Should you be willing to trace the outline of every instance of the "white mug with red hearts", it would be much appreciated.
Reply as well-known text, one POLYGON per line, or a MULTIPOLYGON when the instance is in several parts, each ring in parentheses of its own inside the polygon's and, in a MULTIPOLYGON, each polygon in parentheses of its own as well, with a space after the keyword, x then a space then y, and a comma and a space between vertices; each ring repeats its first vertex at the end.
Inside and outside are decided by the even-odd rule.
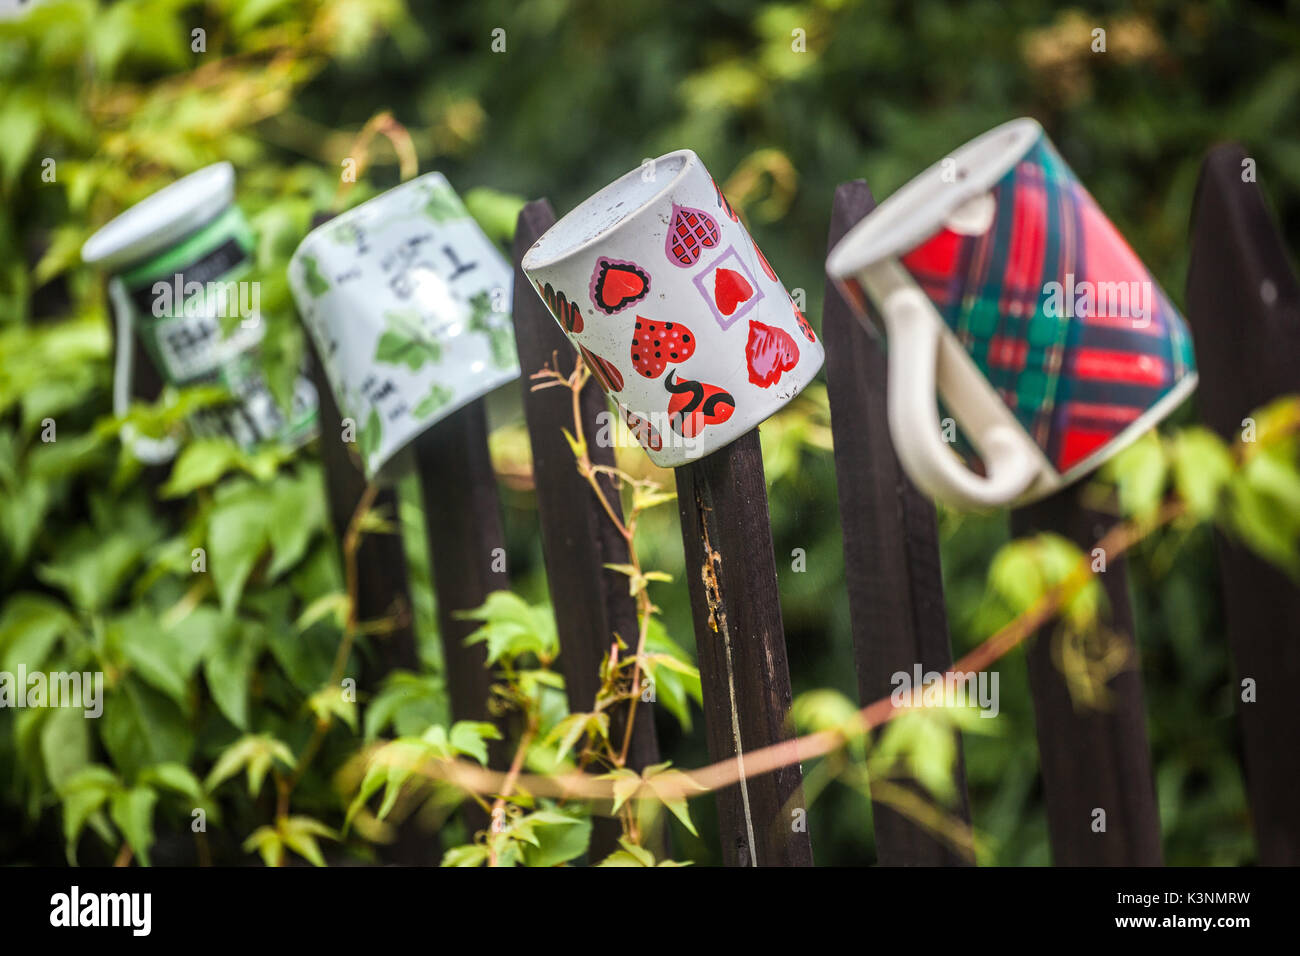
POLYGON ((523 257, 522 269, 656 465, 673 468, 711 453, 740 437, 784 406, 809 383, 823 363, 824 352, 813 331, 695 153, 681 149, 640 166, 598 192, 552 226, 523 257))

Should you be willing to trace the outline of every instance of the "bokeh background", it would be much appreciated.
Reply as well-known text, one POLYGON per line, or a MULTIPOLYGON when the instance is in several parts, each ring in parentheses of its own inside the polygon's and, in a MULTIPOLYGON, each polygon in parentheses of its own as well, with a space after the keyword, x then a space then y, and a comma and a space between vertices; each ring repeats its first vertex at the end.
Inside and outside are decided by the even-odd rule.
MULTIPOLYGON (((106 717, 96 729, 38 712, 0 712, 0 863, 60 863, 69 856, 62 782, 90 762, 106 763, 128 779, 158 759, 180 761, 201 778, 235 732, 232 713, 291 742, 315 659, 276 637, 312 599, 338 586, 336 546, 327 527, 314 448, 167 498, 149 489, 110 433, 111 328, 101 278, 78 262, 81 242, 110 217, 184 173, 224 158, 237 166, 239 202, 257 227, 269 378, 285 395, 303 349, 282 269, 313 213, 358 201, 399 181, 399 153, 382 134, 373 140, 357 186, 340 191, 340 169, 364 126, 383 110, 408 133, 422 171, 444 171, 491 235, 504 243, 523 200, 547 195, 560 213, 644 159, 684 146, 699 152, 790 289, 804 289, 809 317, 819 327, 830 200, 837 182, 864 176, 879 199, 968 138, 1017 115, 1033 115, 1178 304, 1184 299, 1190 206, 1203 153, 1225 138, 1243 142, 1293 249, 1300 206, 1300 5, 1177 0, 1079 6, 1023 0, 827 0, 785 3, 542 0, 404 4, 399 0, 119 0, 49 0, 0 24, 0 670, 95 658, 111 677, 106 717), (294 525, 292 551, 261 565, 242 591, 239 629, 218 633, 219 664, 189 660, 165 615, 189 594, 184 565, 223 500, 264 493, 269 514, 294 525), (55 446, 37 440, 45 416, 59 421, 55 446), (1106 30, 1106 52, 1092 51, 1094 29, 1106 30)), ((1166 857, 1171 864, 1246 864, 1256 859, 1244 796, 1211 538, 1203 528, 1138 549, 1131 568, 1166 857)), ((823 688, 855 694, 825 393, 817 386, 762 430, 794 691, 823 688), (808 570, 795 574, 784 557, 805 548, 808 570)), ((993 736, 966 737, 966 766, 983 864, 1047 864, 1049 853, 1023 656, 1002 662, 1002 713, 993 736)), ((953 648, 960 654, 987 635, 987 561, 1007 536, 1006 517, 939 515, 953 648)), ((513 577, 521 594, 538 601, 546 594, 523 429, 516 425, 494 435, 513 577)), ((872 862, 870 804, 857 791, 833 783, 811 807, 810 825, 819 864, 872 862)), ((402 499, 426 670, 408 705, 428 719, 446 711, 416 494, 402 499)), ((645 525, 642 561, 677 577, 657 595, 669 634, 693 646, 676 519, 669 507, 645 525)), ((257 802, 239 795, 219 800, 212 853, 219 863, 249 860, 237 846, 260 821, 257 802)), ((188 862, 185 801, 155 807, 156 861, 188 862)), ((663 753, 684 768, 706 761, 698 710, 692 731, 660 713, 663 753)), ((716 829, 707 800, 695 812, 702 837, 674 831, 678 858, 715 861, 716 829)), ((305 792, 309 809, 337 822, 341 801, 323 772, 305 792)), ((82 862, 109 862, 117 845, 89 834, 72 841, 82 862)), ((335 636, 313 627, 303 638, 327 659, 335 636)), ((326 748, 335 766, 355 744, 343 735, 326 748)), ((626 465, 651 473, 637 454, 626 465)))

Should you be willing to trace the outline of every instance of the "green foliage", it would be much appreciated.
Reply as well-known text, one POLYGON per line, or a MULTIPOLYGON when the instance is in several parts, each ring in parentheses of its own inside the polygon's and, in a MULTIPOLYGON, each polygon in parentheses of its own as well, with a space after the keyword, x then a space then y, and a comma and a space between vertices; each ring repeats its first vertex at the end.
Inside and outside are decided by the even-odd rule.
POLYGON ((1111 460, 1102 471, 1102 478, 1116 484, 1121 509, 1139 519, 1150 520, 1170 489, 1185 513, 1194 520, 1214 520, 1232 535, 1300 580, 1300 465, 1300 397, 1282 397, 1254 414, 1243 427, 1243 436, 1233 450, 1206 428, 1188 428, 1167 439, 1151 432, 1111 460))
POLYGON ((491 594, 481 608, 456 613, 462 619, 484 622, 466 638, 467 643, 485 643, 488 665, 510 664, 527 655, 532 655, 544 666, 553 661, 560 651, 553 617, 549 607, 533 607, 516 595, 507 591, 498 591, 491 594))
POLYGON ((603 867, 669 867, 690 866, 689 862, 683 863, 669 860, 657 861, 652 852, 625 839, 621 839, 619 844, 622 848, 595 865, 603 867))

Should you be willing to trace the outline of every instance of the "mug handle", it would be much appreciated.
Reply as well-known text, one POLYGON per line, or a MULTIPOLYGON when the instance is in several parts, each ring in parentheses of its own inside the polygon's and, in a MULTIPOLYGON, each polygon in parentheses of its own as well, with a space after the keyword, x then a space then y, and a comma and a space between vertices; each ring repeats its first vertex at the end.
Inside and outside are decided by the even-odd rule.
POLYGON ((945 502, 976 509, 1008 505, 1021 496, 1042 473, 1042 462, 1019 427, 1002 420, 1000 403, 982 380, 972 383, 973 374, 962 375, 961 357, 951 353, 960 349, 943 335, 944 325, 934 306, 895 259, 874 266, 867 280, 885 323, 888 349, 888 416, 896 452, 919 487, 945 502), (936 395, 961 394, 964 402, 952 403, 957 417, 987 464, 988 474, 981 476, 970 470, 942 438, 938 426, 940 419, 936 395))
MULTIPOLYGON (((118 277, 109 280, 108 294, 116 325, 116 348, 113 384, 113 413, 116 418, 122 418, 129 409, 132 394, 134 347, 131 324, 132 306, 124 285, 118 277)), ((147 465, 158 465, 166 462, 175 456, 178 447, 175 439, 167 438, 157 440, 138 435, 133 425, 123 424, 122 439, 136 459, 147 465)))

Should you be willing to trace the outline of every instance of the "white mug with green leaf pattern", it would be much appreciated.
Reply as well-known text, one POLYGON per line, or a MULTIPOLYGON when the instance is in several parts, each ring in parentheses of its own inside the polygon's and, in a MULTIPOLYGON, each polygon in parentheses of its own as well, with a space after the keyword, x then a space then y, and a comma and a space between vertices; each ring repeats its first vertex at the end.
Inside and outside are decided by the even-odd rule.
POLYGON ((457 409, 519 376, 510 312, 514 272, 440 173, 429 173, 391 189, 316 228, 300 243, 289 264, 289 281, 304 324, 312 336, 347 428, 351 425, 369 479, 395 471, 394 458, 419 434, 457 409))

